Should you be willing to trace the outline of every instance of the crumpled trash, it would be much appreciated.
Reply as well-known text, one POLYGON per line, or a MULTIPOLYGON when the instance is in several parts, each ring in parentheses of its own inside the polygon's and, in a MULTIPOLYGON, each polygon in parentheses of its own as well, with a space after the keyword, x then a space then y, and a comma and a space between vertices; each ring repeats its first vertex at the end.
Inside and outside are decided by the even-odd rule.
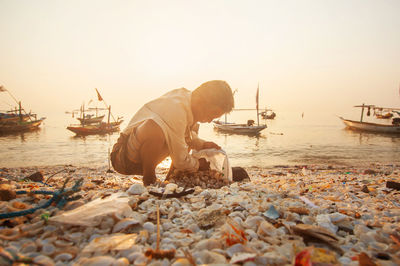
POLYGON ((103 217, 112 214, 121 214, 122 216, 129 217, 133 212, 131 208, 128 203, 130 199, 125 192, 120 192, 111 195, 105 198, 99 198, 92 201, 75 209, 68 211, 56 216, 50 218, 49 221, 73 225, 88 226, 96 226, 100 224, 103 217))

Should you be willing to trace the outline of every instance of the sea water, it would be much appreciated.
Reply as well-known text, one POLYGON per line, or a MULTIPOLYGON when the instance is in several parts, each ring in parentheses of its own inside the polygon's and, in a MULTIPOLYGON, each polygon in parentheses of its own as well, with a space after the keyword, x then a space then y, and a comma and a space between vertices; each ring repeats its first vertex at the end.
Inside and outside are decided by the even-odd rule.
MULTIPOLYGON (((276 110, 277 115, 274 120, 259 120, 262 124, 267 123, 267 128, 258 135, 240 135, 220 133, 214 130, 211 124, 201 124, 199 134, 201 138, 216 142, 227 152, 232 166, 255 167, 272 167, 278 165, 310 165, 314 164, 337 165, 355 165, 375 163, 380 163, 389 165, 400 164, 400 136, 374 133, 357 132, 347 129, 337 115, 330 113, 287 112, 276 110)), ((38 166, 68 164, 79 166, 97 166, 109 164, 108 155, 120 133, 100 136, 96 135, 80 137, 66 129, 70 121, 59 115, 47 118, 39 130, 30 132, 0 135, 0 167, 38 166)), ((255 111, 247 112, 232 112, 227 118, 229 122, 246 123, 248 119, 253 119, 257 123, 255 111)), ((126 126, 132 114, 124 116, 126 121, 121 125, 122 129, 126 126)), ((350 119, 359 120, 360 114, 351 113, 350 119)), ((161 164, 167 168, 170 160, 166 160, 161 164)), ((371 116, 363 119, 371 121, 371 116)), ((390 121, 379 121, 388 123, 390 121)))

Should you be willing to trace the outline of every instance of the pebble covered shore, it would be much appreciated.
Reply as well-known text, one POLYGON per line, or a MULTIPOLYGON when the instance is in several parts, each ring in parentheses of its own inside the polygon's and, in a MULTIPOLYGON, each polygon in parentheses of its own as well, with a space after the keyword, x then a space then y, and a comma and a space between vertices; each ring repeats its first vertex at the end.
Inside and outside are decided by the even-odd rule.
MULTIPOLYGON (((0 215, 31 209, 46 204, 54 194, 35 194, 35 191, 59 191, 66 179, 64 197, 49 206, 19 217, 0 219, 0 265, 199 265, 203 264, 254 265, 400 265, 400 192, 396 186, 400 181, 400 166, 373 164, 359 167, 314 165, 308 166, 280 166, 269 168, 246 168, 251 179, 237 182, 215 189, 200 186, 183 188, 171 183, 164 188, 151 186, 143 187, 140 177, 108 173, 105 167, 96 168, 65 166, 10 168, 0 168, 0 215), (37 171, 42 173, 30 178, 26 178, 37 171), (70 191, 75 183, 77 191, 70 191)), ((162 168, 157 174, 161 179, 165 178, 167 170, 162 168)))

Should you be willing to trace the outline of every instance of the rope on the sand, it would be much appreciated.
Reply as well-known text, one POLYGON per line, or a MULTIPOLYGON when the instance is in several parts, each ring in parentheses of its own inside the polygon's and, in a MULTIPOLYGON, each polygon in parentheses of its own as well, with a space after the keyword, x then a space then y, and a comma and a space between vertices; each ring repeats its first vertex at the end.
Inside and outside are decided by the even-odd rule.
POLYGON ((34 213, 36 210, 49 207, 53 202, 56 203, 56 207, 59 208, 63 207, 67 201, 73 200, 76 197, 70 197, 71 195, 80 190, 80 188, 83 182, 83 178, 76 181, 74 185, 71 189, 65 189, 65 187, 70 178, 67 178, 62 187, 59 191, 41 191, 43 190, 35 191, 17 191, 16 194, 28 194, 28 193, 48 195, 53 195, 53 197, 43 204, 33 208, 25 210, 7 213, 0 214, 0 219, 4 219, 22 216, 34 213))

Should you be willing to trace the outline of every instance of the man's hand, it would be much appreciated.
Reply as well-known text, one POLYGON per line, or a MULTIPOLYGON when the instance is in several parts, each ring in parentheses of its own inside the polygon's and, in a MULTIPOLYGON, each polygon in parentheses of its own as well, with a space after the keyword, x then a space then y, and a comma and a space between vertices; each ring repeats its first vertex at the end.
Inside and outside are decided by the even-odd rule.
POLYGON ((201 158, 197 161, 199 161, 199 169, 197 170, 201 171, 205 171, 210 169, 210 164, 206 159, 202 158, 201 158))
POLYGON ((205 149, 210 149, 214 148, 218 150, 222 149, 221 148, 220 146, 213 142, 206 141, 206 143, 205 141, 202 148, 205 149))

